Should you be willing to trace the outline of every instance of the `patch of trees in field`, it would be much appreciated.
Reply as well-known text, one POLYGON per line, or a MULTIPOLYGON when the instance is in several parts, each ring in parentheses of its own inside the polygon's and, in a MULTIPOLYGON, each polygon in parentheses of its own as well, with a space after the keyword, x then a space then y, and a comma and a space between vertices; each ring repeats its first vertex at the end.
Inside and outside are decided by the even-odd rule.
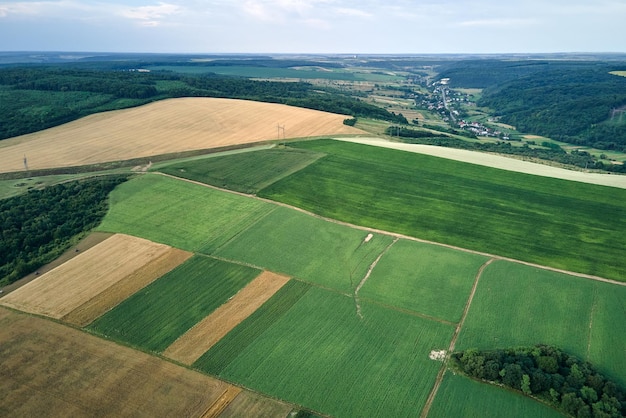
POLYGON ((125 175, 99 177, 60 184, 40 190, 34 190, 22 195, 0 201, 0 285, 9 284, 34 271, 41 266, 55 259, 71 244, 74 237, 97 226, 107 212, 107 196, 113 188, 127 179, 125 175))
MULTIPOLYGON (((557 162, 561 164, 570 165, 587 169, 594 169, 626 174, 626 164, 616 164, 606 163, 596 158, 586 151, 573 150, 569 153, 556 144, 547 142, 541 143, 542 147, 531 147, 527 144, 520 146, 513 146, 510 142, 502 141, 492 142, 468 141, 448 136, 440 135, 427 131, 423 131, 397 126, 391 126, 386 129, 385 133, 398 139, 403 142, 409 143, 442 146, 454 148, 521 156, 533 159, 538 159, 557 162)), ((449 133, 457 133, 455 129, 450 129, 443 131, 449 133)))
MULTIPOLYGON (((0 69, 0 139, 21 135, 65 123, 93 113, 131 107, 162 99, 180 97, 214 97, 243 99, 277 103, 354 116, 368 117, 402 123, 408 123, 405 118, 351 96, 341 94, 335 90, 321 90, 309 83, 297 82, 256 81, 244 78, 205 74, 193 76, 163 71, 146 72, 77 68, 57 65, 36 67, 8 67, 0 69)), ((107 63, 100 63, 105 69, 107 63)))
POLYGON ((598 372, 593 365, 574 356, 570 355, 555 347, 546 345, 538 345, 531 347, 524 347, 483 351, 472 349, 452 354, 451 358, 459 370, 474 378, 503 385, 539 399, 572 417, 626 417, 626 392, 615 383, 598 372))

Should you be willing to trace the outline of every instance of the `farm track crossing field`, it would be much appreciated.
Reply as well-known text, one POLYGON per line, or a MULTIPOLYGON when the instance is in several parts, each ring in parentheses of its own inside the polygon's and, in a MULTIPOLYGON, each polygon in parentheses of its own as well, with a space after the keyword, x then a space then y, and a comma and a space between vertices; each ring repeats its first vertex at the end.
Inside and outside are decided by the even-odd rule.
POLYGON ((29 312, 48 316, 59 319, 65 316, 151 262, 169 251, 168 246, 151 242, 143 239, 121 234, 117 234, 104 241, 58 267, 44 274, 0 300, 3 305, 29 312))
POLYGON ((197 323, 224 303, 261 272, 249 267, 233 264, 203 256, 195 256, 124 301, 115 308, 92 323, 89 327, 92 331, 113 339, 123 341, 148 351, 161 352, 197 323))
POLYGON ((224 336, 242 321, 253 313, 282 287, 288 282, 289 278, 265 271, 256 278, 234 296, 184 334, 165 350, 163 355, 184 364, 192 365, 201 355, 207 351, 224 336))
POLYGON ((467 418, 498 418, 502 417, 513 418, 524 418, 528 417, 539 418, 563 418, 562 414, 551 408, 523 395, 498 387, 475 381, 463 376, 457 375, 447 372, 428 416, 430 418, 462 417, 467 418))
POLYGON ((594 364, 605 374, 626 384, 626 359, 623 354, 626 349, 626 333, 623 325, 626 321, 626 287, 579 278, 504 261, 496 261, 486 268, 479 282, 477 291, 457 343, 457 350, 471 348, 488 349, 540 344, 552 344, 594 364))
MULTIPOLYGON (((42 416, 116 416, 120 417, 199 416, 210 407, 229 386, 225 383, 135 350, 130 349, 48 320, 10 311, 0 307, 0 356, 2 363, 0 370, 1 416, 27 417, 42 416)), ((260 404, 261 413, 265 408, 260 404)))
POLYGON ((487 261, 487 257, 422 243, 405 240, 399 240, 385 253, 360 291, 359 296, 392 306, 413 311, 455 323, 460 320, 465 303, 469 295, 476 275, 481 265, 487 261))
POLYGON ((255 389, 333 416, 416 416, 423 406, 441 364, 428 358, 431 350, 447 347, 454 327, 370 304, 363 303, 363 319, 357 317, 353 298, 312 286, 304 294, 300 294, 287 310, 281 309, 277 316, 271 304, 282 304, 281 298, 288 296, 284 288, 262 307, 267 319, 259 329, 254 323, 255 314, 243 322, 196 362, 196 367, 255 389), (242 348, 238 341, 246 342, 242 348))
POLYGON ((216 252, 216 255, 261 266, 268 269, 347 293, 352 293, 365 274, 370 265, 377 257, 393 241, 390 236, 376 234, 366 243, 367 232, 323 220, 289 208, 279 207, 266 217, 243 232, 216 252))
POLYGON ((207 158, 173 164, 160 169, 159 171, 172 175, 245 193, 255 193, 259 190, 305 167, 324 155, 323 154, 289 148, 271 149, 235 154, 217 158, 207 158))
POLYGON ((290 145, 329 154, 314 163, 260 191, 260 196, 303 208, 323 216, 361 225, 544 265, 624 281, 626 276, 626 242, 621 231, 626 230, 626 190, 516 173, 411 153, 337 141, 320 140, 295 143, 290 145))
POLYGON ((135 108, 95 114, 67 124, 42 131, 2 141, 0 145, 0 167, 2 172, 24 171, 24 159, 26 155, 29 170, 87 165, 195 150, 199 150, 271 140, 277 140, 277 123, 285 127, 285 135, 291 138, 339 134, 358 134, 364 132, 342 124, 346 116, 277 104, 241 100, 213 98, 183 98, 159 101, 135 108))

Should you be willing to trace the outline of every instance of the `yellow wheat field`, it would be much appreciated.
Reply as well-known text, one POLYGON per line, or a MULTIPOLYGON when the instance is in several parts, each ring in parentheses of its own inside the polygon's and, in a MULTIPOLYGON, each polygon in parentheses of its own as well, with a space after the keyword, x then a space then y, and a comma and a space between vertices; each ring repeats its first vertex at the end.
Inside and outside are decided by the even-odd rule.
POLYGON ((177 152, 205 149, 277 139, 279 135, 291 138, 338 134, 355 134, 363 131, 342 124, 346 116, 277 104, 240 100, 212 98, 181 98, 160 101, 139 107, 91 115, 76 121, 35 133, 0 141, 0 172, 24 171, 26 164, 29 170, 85 165, 159 155, 177 152), (278 129, 278 124, 285 129, 278 129))
POLYGON ((165 350, 163 355, 184 364, 190 365, 241 322, 253 313, 290 280, 288 277, 265 271, 256 278, 240 291, 231 299, 197 324, 180 337, 165 350))
POLYGON ((158 258, 168 251, 170 247, 143 239, 121 234, 116 234, 56 268, 42 275, 31 282, 9 294, 0 300, 0 304, 27 312, 39 314, 59 319, 71 312, 104 291, 122 280, 153 260, 158 258))

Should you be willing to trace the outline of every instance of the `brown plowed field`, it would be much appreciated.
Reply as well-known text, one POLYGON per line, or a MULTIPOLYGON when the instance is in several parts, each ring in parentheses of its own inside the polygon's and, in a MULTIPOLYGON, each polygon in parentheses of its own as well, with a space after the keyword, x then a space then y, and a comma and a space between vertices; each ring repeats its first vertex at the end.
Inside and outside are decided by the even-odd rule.
POLYGON ((184 262, 192 256, 192 253, 170 247, 166 252, 157 258, 149 262, 138 270, 124 278, 70 312, 61 319, 66 322, 82 327, 87 325, 97 318, 123 301, 133 294, 138 291, 184 262))
POLYGON ((231 299, 197 324, 178 339, 164 351, 163 355, 184 364, 190 365, 236 326, 250 315, 271 297, 285 284, 289 281, 288 277, 265 271, 261 274, 240 291, 231 299))
POLYGON ((0 304, 24 311, 44 315, 59 319, 68 314, 107 289, 147 264, 165 254, 171 247, 143 239, 121 234, 116 234, 58 267, 42 275, 36 279, 11 293, 0 300, 0 304))
POLYGON ((91 115, 76 121, 35 133, 0 141, 0 172, 24 171, 24 157, 26 157, 29 170, 86 165, 187 151, 205 149, 277 139, 279 124, 285 127, 284 133, 287 138, 318 136, 323 135, 364 133, 358 129, 342 124, 346 116, 277 104, 241 100, 210 98, 182 98, 160 101, 139 107, 91 115))
MULTIPOLYGON (((58 417, 80 416, 151 417, 198 417, 211 409, 232 386, 220 381, 147 354, 110 342, 58 323, 16 312, 0 307, 0 356, 2 363, 0 370, 0 416, 25 417, 53 416, 58 417)), ((249 398, 244 390, 236 399, 243 395, 242 402, 227 403, 226 410, 235 412, 239 417, 243 407, 258 412, 257 416, 286 416, 286 414, 274 415, 275 411, 291 411, 291 406, 259 397, 256 401, 241 403, 249 398)))

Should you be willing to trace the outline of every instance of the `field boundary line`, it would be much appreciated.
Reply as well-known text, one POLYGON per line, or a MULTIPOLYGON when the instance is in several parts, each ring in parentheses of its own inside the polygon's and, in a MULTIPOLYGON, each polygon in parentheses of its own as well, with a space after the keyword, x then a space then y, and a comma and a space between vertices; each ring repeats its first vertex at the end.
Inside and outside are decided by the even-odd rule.
MULTIPOLYGON (((240 230, 222 244, 217 247, 213 250, 213 254, 218 252, 229 244, 242 234, 260 222, 278 209, 279 208, 273 208, 260 216, 253 222, 245 228, 240 230)), ((204 242, 202 246, 205 246, 204 242)))
POLYGON ((313 217, 360 230, 399 238, 422 243, 434 245, 467 253, 479 255, 497 260, 501 260, 564 274, 576 277, 598 281, 621 286, 626 286, 626 282, 619 281, 598 276, 557 268, 498 255, 434 241, 432 241, 395 232, 387 231, 371 227, 358 225, 326 217, 295 206, 250 194, 243 193, 221 188, 211 185, 159 172, 157 174, 183 181, 189 182, 216 190, 259 200, 295 210, 313 217))
POLYGON ((415 311, 409 309, 397 307, 367 297, 362 299, 362 300, 372 304, 377 305, 386 309, 392 310, 398 312, 436 322, 446 325, 451 326, 456 326, 457 323, 452 322, 415 311))
POLYGON ((468 298, 461 318, 457 325, 449 345, 445 361, 443 363, 439 371, 431 392, 430 392, 425 405, 420 414, 420 418, 426 418, 428 415, 435 397, 441 384, 447 368, 448 357, 455 347, 458 336, 461 330, 469 310, 478 286, 479 280, 487 266, 496 260, 496 258, 489 258, 479 269, 475 277, 472 289, 468 298))
POLYGON ((383 256, 399 239, 397 236, 378 256, 371 264, 368 270, 355 289, 353 294, 354 300, 356 306, 356 310, 357 316, 361 319, 363 319, 363 316, 361 312, 361 306, 359 300, 358 293, 369 277, 379 261, 383 256))
POLYGON ((593 318, 594 314, 598 301, 598 288, 597 283, 594 287, 593 298, 590 314, 589 323, 589 328, 587 342, 586 356, 586 360, 589 361, 591 343, 592 339, 593 328, 593 318))

